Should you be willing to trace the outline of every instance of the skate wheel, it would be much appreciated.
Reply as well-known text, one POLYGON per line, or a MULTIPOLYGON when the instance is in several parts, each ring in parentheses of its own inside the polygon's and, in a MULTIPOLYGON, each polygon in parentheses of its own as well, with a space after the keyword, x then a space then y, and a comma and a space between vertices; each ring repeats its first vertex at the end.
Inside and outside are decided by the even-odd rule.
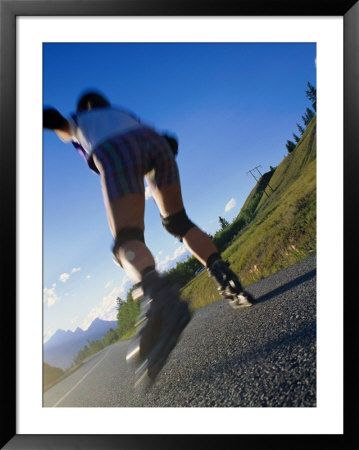
POLYGON ((141 340, 137 339, 129 346, 126 356, 126 359, 127 363, 133 364, 137 361, 139 357, 140 347, 140 341, 141 340))

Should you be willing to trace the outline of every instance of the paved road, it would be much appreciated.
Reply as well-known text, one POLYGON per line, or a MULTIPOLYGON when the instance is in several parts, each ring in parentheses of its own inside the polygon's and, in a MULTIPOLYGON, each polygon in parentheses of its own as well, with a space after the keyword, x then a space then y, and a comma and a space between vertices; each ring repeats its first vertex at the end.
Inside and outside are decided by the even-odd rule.
POLYGON ((185 330, 179 343, 172 353, 157 382, 150 392, 145 393, 132 389, 132 374, 126 364, 125 359, 128 343, 123 342, 112 345, 96 355, 73 374, 44 393, 43 406, 48 407, 250 407, 316 407, 316 259, 314 255, 305 260, 254 284, 248 290, 258 299, 252 308, 240 311, 232 310, 226 302, 221 300, 195 312, 192 320, 185 330))

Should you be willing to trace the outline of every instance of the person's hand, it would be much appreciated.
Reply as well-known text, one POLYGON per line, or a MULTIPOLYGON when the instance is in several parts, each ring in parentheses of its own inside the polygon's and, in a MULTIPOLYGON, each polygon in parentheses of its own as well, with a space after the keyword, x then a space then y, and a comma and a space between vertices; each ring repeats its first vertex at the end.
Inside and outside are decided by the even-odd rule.
POLYGON ((59 130, 66 129, 67 127, 67 120, 54 108, 45 108, 43 111, 43 128, 53 130, 57 129, 59 130))
POLYGON ((161 135, 165 138, 171 149, 175 157, 177 155, 178 151, 178 140, 174 137, 167 134, 165 134, 161 135))

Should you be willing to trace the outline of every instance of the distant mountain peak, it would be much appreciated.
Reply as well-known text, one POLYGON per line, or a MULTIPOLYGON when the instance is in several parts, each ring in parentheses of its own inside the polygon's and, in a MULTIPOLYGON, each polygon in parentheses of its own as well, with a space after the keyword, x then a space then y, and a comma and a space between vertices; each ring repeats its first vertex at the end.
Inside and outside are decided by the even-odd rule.
POLYGON ((57 330, 53 336, 44 344, 44 361, 55 367, 66 369, 72 364, 73 358, 81 348, 82 348, 90 341, 102 338, 111 328, 116 330, 117 326, 117 321, 107 321, 99 318, 95 318, 88 329, 84 330, 79 327, 78 326, 74 332, 70 330, 65 331, 61 329, 57 330))
POLYGON ((92 321, 90 325, 87 329, 86 331, 87 331, 94 328, 95 327, 101 326, 106 326, 111 323, 111 324, 115 323, 113 321, 109 321, 101 319, 98 317, 92 321))

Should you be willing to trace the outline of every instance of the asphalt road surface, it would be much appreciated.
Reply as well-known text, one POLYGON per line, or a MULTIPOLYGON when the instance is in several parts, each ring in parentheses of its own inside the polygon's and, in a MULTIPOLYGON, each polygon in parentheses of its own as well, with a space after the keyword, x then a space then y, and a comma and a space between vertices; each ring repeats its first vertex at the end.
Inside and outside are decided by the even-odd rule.
POLYGON ((253 307, 243 310, 234 310, 222 299, 195 312, 180 341, 173 351, 151 390, 147 393, 133 388, 133 375, 125 361, 128 342, 124 341, 108 347, 85 363, 73 374, 44 393, 43 407, 316 407, 316 256, 313 256, 252 285, 248 289, 257 299, 253 307))

